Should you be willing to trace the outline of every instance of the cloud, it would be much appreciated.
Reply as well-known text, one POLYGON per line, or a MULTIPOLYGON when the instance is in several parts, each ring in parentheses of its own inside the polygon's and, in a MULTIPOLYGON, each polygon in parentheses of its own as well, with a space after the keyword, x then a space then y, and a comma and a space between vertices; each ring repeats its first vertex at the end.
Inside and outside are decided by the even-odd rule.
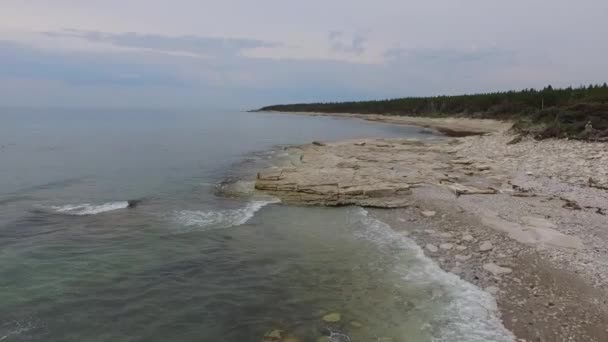
POLYGON ((49 37, 74 38, 84 39, 91 42, 102 43, 106 43, 121 47, 147 49, 165 52, 178 53, 187 53, 204 56, 234 56, 239 55, 245 50, 250 49, 280 47, 281 43, 252 39, 208 37, 190 35, 180 36, 172 36, 152 34, 141 34, 132 32, 120 33, 112 33, 96 31, 89 31, 74 29, 66 29, 59 31, 52 31, 42 32, 49 37))
POLYGON ((348 53, 352 54, 359 55, 363 54, 366 50, 364 45, 367 41, 366 36, 361 32, 357 32, 352 34, 348 34, 344 32, 340 31, 331 31, 328 35, 328 41, 330 46, 330 50, 336 52, 348 53))

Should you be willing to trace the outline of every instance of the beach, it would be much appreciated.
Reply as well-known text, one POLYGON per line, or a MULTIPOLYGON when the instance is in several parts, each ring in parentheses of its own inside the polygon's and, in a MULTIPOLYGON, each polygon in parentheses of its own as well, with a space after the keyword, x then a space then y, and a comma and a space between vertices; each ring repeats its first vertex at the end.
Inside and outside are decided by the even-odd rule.
POLYGON ((418 139, 355 139, 328 143, 320 141, 289 148, 290 157, 279 167, 261 170, 256 181, 256 189, 281 198, 285 203, 330 206, 358 205, 369 208, 371 214, 412 239, 443 269, 483 289, 495 297, 505 326, 521 341, 606 341, 608 337, 608 216, 608 153, 604 144, 552 139, 540 141, 513 135, 509 123, 487 120, 457 119, 436 119, 338 114, 339 117, 355 117, 374 121, 416 125, 448 133, 452 138, 435 141, 422 141, 418 139))

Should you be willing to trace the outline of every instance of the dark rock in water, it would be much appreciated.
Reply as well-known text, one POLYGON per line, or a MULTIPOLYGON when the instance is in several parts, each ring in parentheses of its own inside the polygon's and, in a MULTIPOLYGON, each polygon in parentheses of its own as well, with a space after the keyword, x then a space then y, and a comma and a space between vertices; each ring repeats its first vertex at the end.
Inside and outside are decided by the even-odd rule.
POLYGON ((130 208, 134 208, 138 206, 141 202, 141 200, 128 200, 127 203, 128 201, 128 206, 126 207, 130 208))

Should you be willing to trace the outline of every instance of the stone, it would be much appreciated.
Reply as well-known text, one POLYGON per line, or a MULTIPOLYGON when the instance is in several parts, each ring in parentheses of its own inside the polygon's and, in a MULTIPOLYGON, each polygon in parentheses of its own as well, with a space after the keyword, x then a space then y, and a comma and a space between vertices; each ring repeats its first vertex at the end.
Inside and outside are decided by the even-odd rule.
POLYGON ((491 167, 487 165, 477 165, 476 168, 479 171, 483 171, 492 169, 491 168, 491 167))
POLYGON ((316 146, 326 146, 326 144, 318 141, 313 141, 312 144, 316 146))
POLYGON ((340 321, 341 319, 341 314, 336 312, 332 312, 322 317, 322 319, 324 322, 331 323, 335 323, 340 321))
POLYGON ((469 248, 466 246, 458 245, 457 247, 456 245, 456 250, 461 251, 463 251, 469 248))
POLYGON ((456 266, 454 267, 450 270, 450 273, 457 274, 457 275, 461 273, 462 273, 462 269, 460 267, 456 266))
POLYGON ((350 324, 352 327, 357 328, 362 328, 363 326, 364 325, 360 322, 356 321, 351 321, 350 324))
POLYGON ((451 190, 457 196, 463 195, 484 194, 496 194, 498 190, 490 188, 480 188, 469 186, 464 185, 457 183, 447 184, 447 188, 451 190))
POLYGON ((436 212, 434 211, 422 211, 421 214, 426 217, 434 217, 436 214, 436 212))
POLYGON ((485 252, 490 251, 494 248, 491 242, 489 241, 485 241, 480 244, 479 249, 480 252, 485 252))
POLYGON ((483 265, 483 269, 491 273, 496 276, 504 274, 512 273, 512 269, 506 267, 502 267, 494 263, 487 263, 483 265))
POLYGON ((448 232, 444 232, 446 233, 441 233, 439 236, 442 238, 451 239, 453 236, 453 234, 448 232))
POLYGON ((275 329, 268 331, 265 333, 262 341, 265 342, 280 342, 283 338, 285 332, 282 330, 278 329, 275 329))
POLYGON ((440 245, 439 248, 443 250, 451 250, 453 248, 453 244, 451 243, 444 243, 440 245))
POLYGON ((283 339, 282 342, 301 342, 303 341, 299 338, 293 335, 289 335, 283 339))
POLYGON ((429 252, 434 253, 438 252, 438 248, 435 245, 431 244, 427 244, 425 247, 429 252))
POLYGON ((456 260, 461 261, 467 261, 467 260, 471 259, 471 255, 456 255, 455 258, 456 260))
POLYGON ((558 231, 556 225, 544 218, 536 217, 522 217, 523 224, 506 220, 494 214, 486 213, 482 217, 482 222, 490 228, 506 233, 511 238, 521 243, 534 245, 564 248, 575 249, 580 249, 584 248, 582 241, 579 237, 564 234, 558 231))
POLYGON ((493 295, 497 294, 499 290, 498 287, 494 286, 488 286, 483 290, 493 295))
POLYGON ((462 236, 462 240, 469 242, 474 240, 474 237, 473 236, 469 234, 466 234, 462 236))

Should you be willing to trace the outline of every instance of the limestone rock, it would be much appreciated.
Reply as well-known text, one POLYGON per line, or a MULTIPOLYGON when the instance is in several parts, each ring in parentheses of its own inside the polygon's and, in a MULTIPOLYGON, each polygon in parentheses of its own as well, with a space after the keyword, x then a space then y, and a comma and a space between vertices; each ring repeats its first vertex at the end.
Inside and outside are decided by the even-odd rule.
POLYGON ((484 194, 494 194, 498 193, 496 189, 488 188, 483 189, 470 186, 463 185, 458 183, 448 184, 447 186, 450 190, 454 192, 457 196, 463 195, 484 194))
POLYGON ((302 340, 296 336, 292 335, 289 335, 283 339, 282 342, 302 342, 302 340))
POLYGON ((455 258, 456 260, 461 261, 467 261, 467 260, 471 259, 471 255, 456 255, 455 258))
POLYGON ((493 295, 497 294, 499 290, 496 286, 489 286, 484 289, 484 290, 489 293, 493 295))
POLYGON ((502 267, 494 263, 487 263, 483 265, 483 269, 484 269, 489 272, 496 276, 504 274, 512 273, 512 269, 506 267, 502 267))
POLYGON ((486 252, 491 250, 494 248, 491 242, 489 241, 485 241, 480 244, 479 249, 480 252, 486 252))
POLYGON ((360 322, 356 321, 351 321, 350 324, 352 327, 357 328, 362 328, 363 326, 364 325, 360 322))
POLYGON ((324 322, 331 323, 335 323, 340 321, 341 319, 341 314, 336 312, 332 312, 322 317, 322 319, 324 322))
POLYGON ((421 214, 426 217, 434 217, 436 214, 436 212, 434 211, 422 211, 421 214))
POLYGON ((281 342, 285 333, 283 330, 275 329, 265 333, 262 341, 265 342, 281 342))
POLYGON ((427 244, 425 247, 429 252, 434 253, 438 252, 438 248, 434 245, 430 244, 427 244))
POLYGON ((453 244, 451 243, 444 243, 440 245, 439 248, 443 250, 451 250, 453 248, 453 244))
POLYGON ((469 242, 474 240, 474 237, 473 236, 469 234, 466 234, 462 236, 462 240, 469 242))

